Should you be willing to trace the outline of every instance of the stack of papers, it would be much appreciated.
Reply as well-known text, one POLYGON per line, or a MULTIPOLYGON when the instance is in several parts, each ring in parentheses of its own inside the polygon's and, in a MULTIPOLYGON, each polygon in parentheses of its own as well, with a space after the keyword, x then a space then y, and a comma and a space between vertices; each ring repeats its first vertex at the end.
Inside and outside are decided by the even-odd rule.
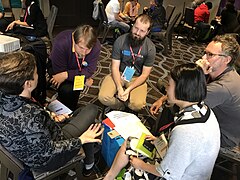
POLYGON ((136 115, 129 113, 118 111, 112 111, 106 114, 106 115, 114 125, 114 129, 125 139, 127 139, 129 136, 139 138, 139 140, 142 134, 143 133, 147 135, 151 135, 150 131, 143 125, 141 121, 136 115))

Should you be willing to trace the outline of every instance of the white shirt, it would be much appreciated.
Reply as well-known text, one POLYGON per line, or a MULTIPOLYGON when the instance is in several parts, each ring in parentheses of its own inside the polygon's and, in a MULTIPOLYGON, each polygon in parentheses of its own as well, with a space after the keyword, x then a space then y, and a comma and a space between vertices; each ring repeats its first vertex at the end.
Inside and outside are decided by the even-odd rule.
POLYGON ((118 0, 110 0, 105 9, 106 14, 108 19, 108 22, 111 22, 115 20, 115 16, 114 15, 115 13, 119 13, 120 11, 120 4, 118 0))

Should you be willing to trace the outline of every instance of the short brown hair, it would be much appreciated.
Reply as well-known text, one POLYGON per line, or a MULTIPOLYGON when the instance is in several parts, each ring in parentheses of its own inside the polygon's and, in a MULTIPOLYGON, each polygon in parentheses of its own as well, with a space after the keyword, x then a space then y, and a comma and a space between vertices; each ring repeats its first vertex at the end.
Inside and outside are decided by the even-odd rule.
POLYGON ((152 21, 151 17, 146 14, 142 14, 138 16, 136 20, 136 22, 139 18, 140 22, 143 22, 141 23, 145 24, 149 23, 150 25, 148 29, 149 31, 151 29, 153 21, 152 23, 152 21))
POLYGON ((228 65, 231 66, 232 66, 239 57, 239 45, 235 37, 233 37, 235 36, 230 34, 227 34, 223 35, 219 35, 215 37, 214 37, 212 41, 216 43, 221 43, 221 47, 224 54, 226 54, 226 55, 231 57, 231 60, 228 65))
POLYGON ((95 31, 93 27, 89 25, 81 25, 83 26, 79 26, 74 30, 73 34, 74 42, 77 44, 82 37, 86 43, 87 48, 89 48, 89 49, 93 47, 97 41, 97 36, 95 31))
POLYGON ((36 66, 35 57, 31 54, 27 52, 23 51, 16 51, 18 52, 9 53, 5 54, 0 57, 0 91, 1 91, 6 94, 18 95, 21 94, 24 88, 23 87, 24 83, 28 80, 33 80, 34 78, 34 71, 36 66))

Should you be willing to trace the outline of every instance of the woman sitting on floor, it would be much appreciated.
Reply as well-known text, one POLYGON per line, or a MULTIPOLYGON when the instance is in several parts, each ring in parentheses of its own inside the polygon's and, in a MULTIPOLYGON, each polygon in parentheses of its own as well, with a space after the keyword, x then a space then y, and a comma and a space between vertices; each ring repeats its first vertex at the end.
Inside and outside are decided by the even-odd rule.
MULTIPOLYGON (((122 145, 115 158, 112 166, 106 176, 104 180, 112 180, 117 176, 121 169, 127 165, 129 161, 135 169, 139 169, 154 175, 162 177, 167 180, 170 179, 184 179, 205 180, 210 179, 216 158, 217 158, 220 146, 220 132, 217 120, 213 112, 203 101, 206 96, 206 85, 205 76, 201 67, 192 63, 176 66, 171 72, 168 80, 167 93, 169 103, 178 105, 180 107, 180 111, 175 115, 175 126, 172 130, 170 135, 169 144, 166 154, 160 164, 156 165, 147 164, 142 160, 132 156, 125 155, 126 147, 126 142, 122 145)), ((146 136, 150 140, 154 140, 157 138, 153 136, 146 136)))
POLYGON ((48 35, 47 28, 47 24, 43 14, 38 4, 38 0, 24 0, 26 8, 24 16, 22 21, 18 20, 16 20, 9 24, 6 30, 7 31, 11 31, 15 34, 20 34, 28 36, 43 37, 48 35))

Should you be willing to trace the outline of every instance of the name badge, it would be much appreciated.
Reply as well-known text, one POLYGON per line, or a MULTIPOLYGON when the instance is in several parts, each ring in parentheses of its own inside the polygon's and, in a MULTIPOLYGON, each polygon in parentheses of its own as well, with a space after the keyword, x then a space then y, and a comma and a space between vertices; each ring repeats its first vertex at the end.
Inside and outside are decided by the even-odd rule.
POLYGON ((128 82, 130 82, 131 81, 133 76, 135 72, 135 71, 134 67, 129 67, 127 66, 124 71, 121 77, 122 79, 128 82))
POLYGON ((75 76, 74 79, 74 83, 73 90, 83 90, 84 86, 84 84, 85 76, 83 75, 77 75, 79 76, 75 76))

